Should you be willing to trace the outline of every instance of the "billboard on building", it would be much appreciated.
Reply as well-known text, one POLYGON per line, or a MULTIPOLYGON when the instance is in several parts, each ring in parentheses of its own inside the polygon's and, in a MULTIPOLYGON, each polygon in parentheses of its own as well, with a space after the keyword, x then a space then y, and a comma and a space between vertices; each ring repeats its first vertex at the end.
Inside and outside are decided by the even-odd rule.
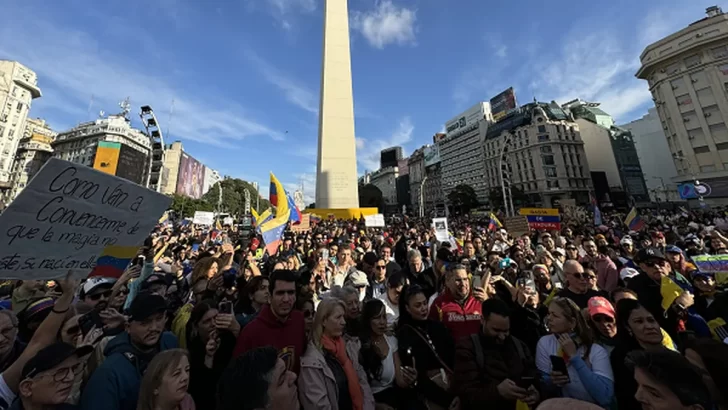
POLYGON ((492 98, 491 97, 490 103, 491 111, 493 116, 493 120, 496 121, 500 120, 502 118, 517 107, 516 98, 515 93, 512 87, 511 87, 506 90, 492 98))
POLYGON ((424 157, 425 167, 427 167, 438 164, 440 160, 439 146, 435 144, 435 145, 426 146, 424 149, 424 157))
POLYGON ((449 136, 466 132, 477 127, 477 123, 481 120, 490 116, 490 105, 486 102, 480 102, 458 116, 445 123, 445 127, 446 135, 449 136))
POLYGON ((93 168, 102 172, 112 175, 116 175, 119 159, 121 144, 122 143, 102 141, 98 143, 96 151, 93 168))
POLYGON ((181 156, 178 177, 176 191, 177 194, 187 196, 198 200, 203 194, 204 178, 204 166, 194 158, 183 152, 181 156))
POLYGON ((149 166, 147 155, 127 145, 122 144, 120 149, 118 165, 115 175, 141 185, 145 184, 144 178, 145 172, 149 166))

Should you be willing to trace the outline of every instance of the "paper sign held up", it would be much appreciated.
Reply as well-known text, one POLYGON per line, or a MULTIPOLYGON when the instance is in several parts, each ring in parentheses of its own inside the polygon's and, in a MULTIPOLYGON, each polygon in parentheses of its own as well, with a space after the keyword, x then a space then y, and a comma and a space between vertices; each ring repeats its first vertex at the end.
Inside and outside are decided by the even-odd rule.
POLYGON ((77 277, 87 276, 94 267, 99 256, 106 247, 137 247, 141 245, 171 202, 170 198, 126 180, 74 163, 52 158, 43 167, 20 194, 0 216, 0 279, 48 279, 61 277, 70 271, 77 277))
POLYGON ((382 214, 377 214, 373 215, 369 215, 364 217, 365 219, 365 226, 369 228, 376 227, 383 227, 385 226, 385 222, 384 215, 382 214))
POLYGON ((214 223, 215 215, 213 212, 205 211, 195 211, 193 218, 193 222, 194 224, 211 226, 214 223))

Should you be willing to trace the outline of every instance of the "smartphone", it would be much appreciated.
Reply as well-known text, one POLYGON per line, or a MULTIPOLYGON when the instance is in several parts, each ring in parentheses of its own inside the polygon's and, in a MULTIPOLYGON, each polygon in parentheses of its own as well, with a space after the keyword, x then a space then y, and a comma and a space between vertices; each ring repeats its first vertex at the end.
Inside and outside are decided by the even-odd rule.
POLYGON ((229 301, 225 300, 225 301, 220 302, 218 306, 218 312, 224 314, 232 314, 233 312, 233 306, 231 301, 229 301))
POLYGON ((523 389, 527 389, 535 384, 535 377, 531 376, 523 376, 518 379, 515 382, 517 386, 523 388, 523 389))
POLYGON ((84 337, 90 332, 92 328, 103 328, 103 323, 99 314, 97 310, 93 310, 81 316, 78 320, 78 324, 84 337))
POLYGON ((472 281, 472 286, 473 288, 478 287, 482 287, 482 279, 480 276, 476 275, 474 275, 472 281))
POLYGON ((412 349, 413 348, 409 347, 408 348, 404 350, 400 350, 400 361, 402 366, 413 367, 412 353, 412 349))
POLYGON ((200 245, 197 243, 192 245, 192 251, 197 252, 199 249, 200 245))
POLYGON ((145 256, 143 255, 139 255, 137 259, 137 265, 141 267, 143 267, 145 263, 145 256))
POLYGON ((552 371, 556 371, 561 373, 567 376, 568 378, 568 373, 567 366, 565 361, 561 356, 551 355, 550 358, 552 366, 552 371))

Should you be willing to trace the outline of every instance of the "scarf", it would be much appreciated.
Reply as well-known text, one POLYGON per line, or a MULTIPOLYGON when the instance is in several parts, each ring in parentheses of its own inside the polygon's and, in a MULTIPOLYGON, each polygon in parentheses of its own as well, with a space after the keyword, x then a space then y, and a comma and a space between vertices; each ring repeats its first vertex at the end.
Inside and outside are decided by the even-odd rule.
POLYGON ((363 410, 363 394, 359 384, 358 376, 351 361, 346 352, 345 343, 342 337, 333 338, 323 335, 321 340, 322 347, 332 354, 342 366, 348 382, 348 387, 352 402, 353 410, 363 410))

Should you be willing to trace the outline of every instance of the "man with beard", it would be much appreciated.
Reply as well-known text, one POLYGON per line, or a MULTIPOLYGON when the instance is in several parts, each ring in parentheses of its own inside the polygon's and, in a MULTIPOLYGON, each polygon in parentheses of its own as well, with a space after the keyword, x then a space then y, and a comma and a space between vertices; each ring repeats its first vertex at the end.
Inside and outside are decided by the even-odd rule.
POLYGON ((237 357, 257 347, 274 346, 279 352, 279 357, 283 359, 287 368, 298 375, 300 359, 306 347, 305 322, 302 311, 294 310, 296 299, 296 275, 291 270, 275 270, 269 277, 270 304, 263 306, 256 318, 243 329, 238 338, 233 357, 237 357))
POLYGON ((102 365, 93 372, 83 392, 81 400, 81 408, 85 410, 96 410, 100 406, 108 410, 132 410, 136 409, 142 375, 153 358, 159 352, 178 347, 177 339, 171 332, 164 332, 167 305, 164 298, 158 295, 142 292, 133 300, 129 309, 129 321, 124 332, 112 339, 106 347, 104 353, 106 357, 102 365))
MULTIPOLYGON (((470 281, 466 266, 461 264, 455 264, 448 269, 445 278, 445 291, 436 297, 431 307, 429 315, 430 319, 440 322, 448 328, 454 340, 474 334, 478 332, 481 320, 481 310, 480 301, 470 293, 470 281)), ((484 301, 486 297, 484 290, 479 287, 475 293, 484 301)))
POLYGON ((540 398, 536 385, 537 373, 533 357, 524 343, 510 335, 510 311, 505 302, 497 299, 489 299, 482 303, 482 329, 477 333, 462 339, 457 343, 453 380, 454 391, 461 398, 462 410, 479 409, 511 410, 516 408, 516 401, 520 400, 533 408, 540 398))

